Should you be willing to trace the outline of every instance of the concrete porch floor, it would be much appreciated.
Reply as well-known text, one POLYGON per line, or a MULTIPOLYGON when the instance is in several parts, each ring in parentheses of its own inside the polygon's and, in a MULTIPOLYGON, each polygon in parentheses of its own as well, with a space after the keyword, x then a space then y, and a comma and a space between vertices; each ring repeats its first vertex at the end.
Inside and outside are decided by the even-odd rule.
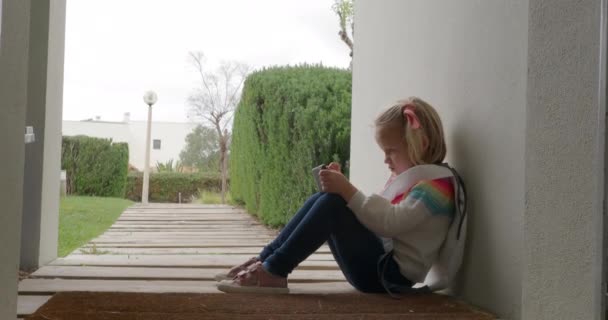
MULTIPOLYGON (((276 231, 265 228, 242 209, 227 206, 155 204, 146 207, 138 205, 128 208, 106 232, 64 258, 59 258, 35 272, 19 283, 19 317, 25 317, 34 313, 56 293, 64 293, 55 297, 49 306, 57 305, 59 309, 82 299, 86 295, 88 301, 97 301, 99 305, 86 304, 86 310, 75 310, 73 306, 65 310, 97 314, 129 309, 123 319, 132 319, 137 312, 150 315, 155 312, 162 317, 170 308, 159 309, 147 303, 148 309, 129 307, 129 301, 140 299, 169 299, 204 300, 217 306, 231 306, 237 296, 226 295, 216 290, 214 276, 258 253, 262 247, 276 235, 276 231), (91 292, 80 296, 67 292, 91 292), (108 310, 111 304, 118 310, 108 310)), ((419 310, 428 318, 493 319, 491 315, 470 307, 452 298, 431 295, 425 300, 414 299, 394 300, 387 297, 359 294, 346 282, 327 246, 323 246, 299 266, 290 277, 290 297, 250 297, 249 299, 265 299, 266 311, 258 314, 259 318, 273 317, 284 311, 276 309, 286 302, 297 307, 300 301, 305 307, 307 299, 333 301, 335 307, 322 314, 334 317, 358 314, 356 307, 362 311, 372 305, 393 306, 391 313, 402 316, 419 310), (457 307, 447 313, 446 304, 457 307), (354 306, 347 301, 358 301, 354 306), (425 306, 422 311, 420 303, 425 306)), ((176 319, 191 319, 186 315, 203 317, 199 309, 181 306, 185 317, 176 319)), ((314 309, 306 318, 320 318, 319 309, 314 309)), ((52 319, 62 319, 61 314, 54 313, 52 319)), ((56 308, 48 311, 43 308, 39 312, 58 312, 56 308)), ((239 297, 242 304, 246 303, 248 297, 239 297)), ((227 314, 238 315, 233 307, 227 314)), ((37 314, 33 319, 45 319, 37 314)), ((305 308, 298 313, 307 315, 305 308)))

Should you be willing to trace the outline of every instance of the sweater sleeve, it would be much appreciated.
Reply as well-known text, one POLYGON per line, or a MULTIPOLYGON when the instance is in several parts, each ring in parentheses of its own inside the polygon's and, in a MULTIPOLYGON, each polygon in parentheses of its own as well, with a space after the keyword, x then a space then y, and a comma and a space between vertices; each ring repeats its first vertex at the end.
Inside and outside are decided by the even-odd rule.
POLYGON ((376 194, 366 197, 360 190, 355 194, 348 203, 348 207, 354 212, 358 220, 365 226, 377 235, 384 237, 394 237, 402 233, 409 231, 431 216, 440 215, 452 216, 454 211, 453 194, 453 189, 450 178, 430 181, 423 181, 414 186, 408 194, 406 198, 397 204, 393 204, 388 200, 376 194))

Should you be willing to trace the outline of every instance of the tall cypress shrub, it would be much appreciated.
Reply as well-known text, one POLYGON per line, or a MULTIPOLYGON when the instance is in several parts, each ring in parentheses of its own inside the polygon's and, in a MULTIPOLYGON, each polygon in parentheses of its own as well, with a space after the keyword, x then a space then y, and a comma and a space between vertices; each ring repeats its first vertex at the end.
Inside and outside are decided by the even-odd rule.
POLYGON ((303 203, 317 189, 310 171, 316 165, 333 161, 340 162, 345 169, 350 155, 351 75, 349 71, 319 66, 302 65, 294 67, 273 67, 253 73, 246 80, 241 101, 235 113, 231 154, 231 192, 234 199, 244 203, 250 212, 255 212, 264 222, 274 226, 285 224, 303 203))

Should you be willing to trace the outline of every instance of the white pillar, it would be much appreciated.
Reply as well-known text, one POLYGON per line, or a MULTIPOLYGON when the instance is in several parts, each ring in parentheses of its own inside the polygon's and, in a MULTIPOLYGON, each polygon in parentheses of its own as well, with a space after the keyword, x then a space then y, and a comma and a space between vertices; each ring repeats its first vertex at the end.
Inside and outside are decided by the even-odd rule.
POLYGON ((600 98, 607 89, 599 85, 605 81, 605 69, 600 67, 600 56, 607 53, 600 50, 600 35, 607 29, 601 18, 606 9, 600 5, 606 1, 588 0, 572 1, 530 0, 529 13, 526 131, 525 193, 526 197, 526 211, 524 217, 522 300, 522 319, 604 319, 601 303, 606 289, 602 285, 602 233, 603 223, 602 204, 605 166, 603 147, 605 135, 605 109, 600 98))
POLYGON ((59 208, 59 190, 61 151, 61 134, 65 25, 65 0, 40 0, 31 3, 30 36, 28 61, 28 93, 26 122, 28 126, 33 126, 36 136, 36 141, 26 147, 24 175, 21 253, 21 269, 32 270, 53 260, 57 255, 59 208))
POLYGON ((41 203, 42 192, 43 166, 46 121, 45 121, 47 74, 47 60, 49 25, 49 0, 35 1, 31 3, 31 9, 29 38, 28 71, 26 125, 33 127, 35 135, 35 142, 26 145, 25 152, 25 161, 23 173, 24 184, 23 189, 24 197, 23 201, 21 243, 20 268, 27 271, 34 270, 38 267, 41 227, 40 221, 42 212, 41 203))
POLYGON ((24 141, 27 95, 27 82, 30 6, 30 1, 16 0, 0 0, 0 98, 0 149, 2 153, 2 165, 0 165, 0 201, 2 205, 0 213, 0 242, 2 246, 0 253, 0 319, 15 319, 17 306, 17 276, 19 259, 21 224, 24 156, 24 141))
POLYGON ((150 157, 151 137, 152 108, 152 105, 149 105, 148 114, 147 128, 146 139, 146 145, 145 160, 143 181, 142 192, 142 204, 146 205, 148 204, 149 184, 150 157))
POLYGON ((58 244, 59 214, 61 162, 62 128, 63 94, 66 8, 66 0, 50 0, 47 62, 46 89, 45 136, 43 159, 42 191, 41 205, 39 267, 57 258, 58 244))

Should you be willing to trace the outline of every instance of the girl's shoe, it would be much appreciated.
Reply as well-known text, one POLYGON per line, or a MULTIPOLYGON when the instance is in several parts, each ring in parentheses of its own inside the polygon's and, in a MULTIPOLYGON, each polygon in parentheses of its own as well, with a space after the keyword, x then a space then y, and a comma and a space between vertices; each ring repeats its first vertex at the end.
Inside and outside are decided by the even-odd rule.
POLYGON ((287 286, 287 278, 285 278, 271 274, 263 268, 262 263, 258 261, 245 270, 238 273, 234 279, 221 281, 217 286, 219 290, 228 293, 256 293, 279 294, 286 294, 290 292, 287 286))
POLYGON ((236 277, 238 273, 245 270, 250 266, 259 261, 259 259, 257 256, 251 258, 242 264, 234 267, 230 269, 227 273, 221 273, 216 275, 215 278, 216 281, 229 280, 230 280, 236 277))

